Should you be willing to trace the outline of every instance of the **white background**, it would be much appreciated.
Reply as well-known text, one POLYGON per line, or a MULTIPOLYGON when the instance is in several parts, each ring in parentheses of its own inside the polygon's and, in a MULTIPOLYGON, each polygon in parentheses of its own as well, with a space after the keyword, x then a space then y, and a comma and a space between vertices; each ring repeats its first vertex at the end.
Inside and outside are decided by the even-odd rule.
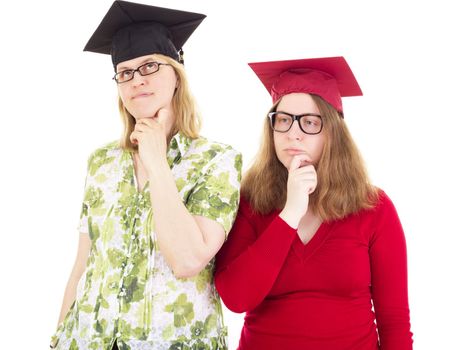
MULTIPOLYGON (((347 122, 365 158, 373 182, 387 191, 396 205, 406 232, 409 258, 409 285, 412 327, 416 349, 466 349, 465 337, 467 305, 466 256, 466 172, 464 164, 467 146, 465 100, 467 75, 465 46, 466 20, 459 1, 300 1, 161 1, 146 0, 151 4, 200 12, 209 15, 184 48, 187 73, 204 118, 203 135, 230 144, 244 153, 244 170, 256 151, 263 118, 271 103, 269 96, 246 62, 344 55, 365 92, 363 97, 345 99, 344 106, 347 122)), ((44 1, 11 1, 2 6, 0 23, 1 177, 0 313, 1 349, 45 349, 56 325, 64 288, 74 259, 78 238, 76 230, 83 191, 87 157, 92 150, 119 137, 121 131, 111 62, 108 56, 81 52, 84 45, 110 6, 112 1, 44 1)), ((229 327, 231 349, 236 348, 243 317, 226 311, 225 319, 229 327)))

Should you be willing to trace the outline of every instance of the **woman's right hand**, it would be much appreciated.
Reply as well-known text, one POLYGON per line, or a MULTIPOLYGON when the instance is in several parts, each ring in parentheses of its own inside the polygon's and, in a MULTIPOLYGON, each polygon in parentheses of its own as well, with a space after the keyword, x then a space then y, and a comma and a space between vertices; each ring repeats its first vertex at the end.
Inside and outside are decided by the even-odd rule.
POLYGON ((287 197, 285 206, 279 215, 283 220, 293 228, 297 228, 300 221, 307 211, 309 200, 309 195, 315 191, 317 184, 317 174, 315 168, 311 163, 311 159, 305 154, 295 155, 290 164, 287 185, 287 197))

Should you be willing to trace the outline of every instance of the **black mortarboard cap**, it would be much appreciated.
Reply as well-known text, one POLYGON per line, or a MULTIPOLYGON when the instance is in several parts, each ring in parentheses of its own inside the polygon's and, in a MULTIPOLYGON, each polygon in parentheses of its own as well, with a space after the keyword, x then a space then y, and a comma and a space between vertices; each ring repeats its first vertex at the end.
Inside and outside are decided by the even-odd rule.
POLYGON ((179 52, 186 41, 206 16, 201 14, 147 5, 118 0, 116 0, 112 5, 83 50, 111 55, 114 68, 121 62, 145 55, 158 53, 180 60, 179 52))

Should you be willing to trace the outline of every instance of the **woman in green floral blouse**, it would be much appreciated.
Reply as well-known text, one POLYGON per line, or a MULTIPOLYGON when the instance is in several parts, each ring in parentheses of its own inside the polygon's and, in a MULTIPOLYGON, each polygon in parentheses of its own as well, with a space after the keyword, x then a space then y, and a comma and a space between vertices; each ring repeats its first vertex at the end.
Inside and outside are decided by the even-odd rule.
POLYGON ((119 96, 119 105, 125 131, 121 140, 98 149, 90 155, 79 230, 80 234, 78 253, 65 293, 58 327, 50 347, 58 349, 102 350, 121 349, 226 349, 226 332, 222 319, 221 304, 212 283, 213 259, 230 229, 238 207, 241 157, 232 147, 199 137, 199 122, 189 90, 178 50, 205 16, 196 14, 119 1, 115 1, 84 50, 111 54, 119 96))

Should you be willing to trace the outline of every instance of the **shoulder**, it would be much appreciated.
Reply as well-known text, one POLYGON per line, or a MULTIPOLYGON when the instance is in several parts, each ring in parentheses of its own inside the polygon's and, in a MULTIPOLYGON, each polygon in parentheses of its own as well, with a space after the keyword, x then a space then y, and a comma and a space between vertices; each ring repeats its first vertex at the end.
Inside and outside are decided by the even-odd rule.
POLYGON ((121 153, 122 151, 118 141, 114 141, 107 143, 97 148, 90 154, 89 159, 99 158, 103 158, 117 155, 117 153, 121 153))
POLYGON ((253 208, 252 204, 250 202, 243 193, 240 194, 239 213, 245 217, 254 221, 264 221, 268 222, 278 214, 280 212, 277 210, 275 210, 269 213, 265 214, 261 214, 255 211, 253 208))
POLYGON ((398 214, 393 202, 386 192, 378 187, 377 197, 374 205, 372 208, 363 210, 358 213, 358 217, 362 219, 371 223, 373 227, 377 229, 382 225, 386 225, 392 222, 399 222, 398 214))
POLYGON ((105 164, 108 164, 119 158, 123 151, 120 146, 118 141, 112 141, 94 150, 90 155, 88 159, 88 168, 91 173, 95 172, 98 168, 105 164))
POLYGON ((247 225, 249 227, 255 232, 256 236, 260 235, 264 232, 270 227, 274 230, 284 228, 283 224, 288 225, 284 223, 282 219, 276 220, 278 218, 279 210, 274 210, 268 213, 264 214, 259 213, 253 209, 253 206, 249 200, 241 193, 239 208, 237 218, 236 216, 237 227, 243 227, 243 225, 247 225), (269 226, 272 224, 274 226, 269 226))
POLYGON ((225 153, 241 154, 237 151, 230 145, 208 139, 205 137, 201 136, 191 140, 191 143, 189 149, 193 151, 207 151, 211 152, 215 154, 227 154, 225 153))
POLYGON ((390 210, 395 210, 394 204, 388 195, 385 191, 379 188, 378 189, 378 194, 377 201, 375 205, 373 210, 377 212, 380 212, 390 210))
POLYGON ((195 139, 192 139, 190 144, 184 157, 186 159, 192 159, 198 162, 200 161, 204 164, 213 167, 225 168, 225 167, 238 169, 236 170, 241 172, 242 162, 242 157, 240 152, 236 150, 230 145, 223 143, 210 140, 204 137, 199 137, 195 139))
POLYGON ((242 214, 249 216, 253 216, 254 214, 250 203, 242 193, 240 196, 239 209, 239 211, 243 213, 242 214))
POLYGON ((392 201, 385 191, 380 188, 376 187, 376 193, 375 198, 371 200, 372 206, 368 208, 364 208, 350 215, 350 217, 355 216, 370 215, 374 215, 382 211, 383 211, 389 207, 393 207, 394 206, 392 201))

